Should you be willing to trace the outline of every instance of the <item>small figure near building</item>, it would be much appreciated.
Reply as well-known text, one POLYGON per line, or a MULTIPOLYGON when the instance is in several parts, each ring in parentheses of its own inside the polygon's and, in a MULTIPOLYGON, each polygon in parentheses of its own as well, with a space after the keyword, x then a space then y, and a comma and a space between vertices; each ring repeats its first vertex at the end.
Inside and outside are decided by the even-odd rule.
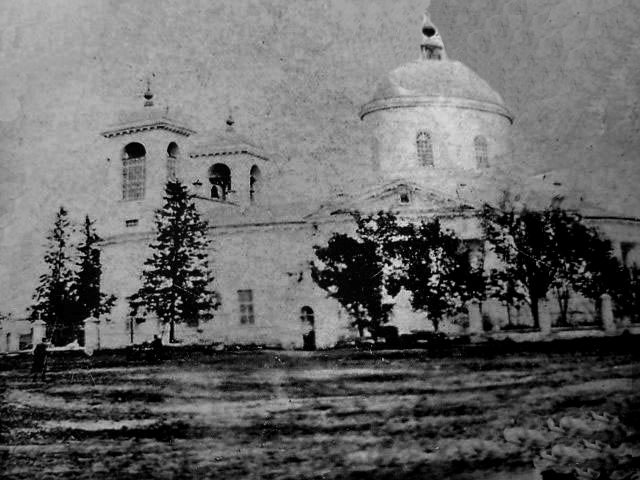
POLYGON ((38 374, 40 374, 41 381, 45 381, 46 368, 47 364, 48 346, 47 339, 42 337, 42 341, 35 346, 33 353, 33 361, 31 373, 32 373, 32 380, 36 381, 38 374))
POLYGON ((161 362, 163 359, 163 346, 162 339, 158 335, 154 335, 153 341, 151 342, 152 358, 154 362, 161 362))

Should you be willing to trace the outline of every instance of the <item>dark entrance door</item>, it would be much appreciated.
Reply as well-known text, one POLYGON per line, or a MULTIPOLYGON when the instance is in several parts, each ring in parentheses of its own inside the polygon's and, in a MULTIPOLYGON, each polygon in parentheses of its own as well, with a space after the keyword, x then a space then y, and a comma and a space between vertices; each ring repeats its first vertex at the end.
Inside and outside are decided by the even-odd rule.
POLYGON ((315 327, 315 319, 313 309, 307 306, 302 307, 300 317, 305 333, 303 333, 303 349, 309 351, 316 350, 315 327))

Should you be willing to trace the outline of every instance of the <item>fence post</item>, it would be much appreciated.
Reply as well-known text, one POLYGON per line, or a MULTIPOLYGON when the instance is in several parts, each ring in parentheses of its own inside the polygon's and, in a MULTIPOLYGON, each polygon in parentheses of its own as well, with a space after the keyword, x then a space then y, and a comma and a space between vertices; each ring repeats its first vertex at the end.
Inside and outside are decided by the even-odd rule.
POLYGON ((36 345, 43 341, 41 340, 46 337, 46 323, 42 320, 35 320, 32 325, 32 345, 36 345))
POLYGON ((84 328, 85 350, 88 354, 92 354, 94 350, 100 349, 100 322, 98 318, 90 317, 84 320, 84 328))
POLYGON ((484 332, 483 328, 482 313, 481 315, 480 304, 478 301, 472 301, 468 306, 468 320, 469 322, 468 333, 472 335, 479 335, 484 332))
POLYGON ((607 333, 615 333, 616 329, 615 319, 614 319, 611 296, 607 294, 603 294, 601 297, 601 306, 600 313, 603 330, 607 333))

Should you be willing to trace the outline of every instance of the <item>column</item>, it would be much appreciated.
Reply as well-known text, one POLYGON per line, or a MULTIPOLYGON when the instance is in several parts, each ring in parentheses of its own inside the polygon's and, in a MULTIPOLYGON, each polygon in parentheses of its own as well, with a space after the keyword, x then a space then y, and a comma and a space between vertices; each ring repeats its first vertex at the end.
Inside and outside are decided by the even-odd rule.
POLYGON ((611 296, 607 294, 603 294, 601 297, 601 306, 600 313, 603 330, 607 333, 615 333, 616 329, 615 319, 614 319, 611 296))
POLYGON ((41 340, 46 337, 46 323, 41 320, 35 320, 32 325, 32 343, 34 346, 43 341, 41 340))

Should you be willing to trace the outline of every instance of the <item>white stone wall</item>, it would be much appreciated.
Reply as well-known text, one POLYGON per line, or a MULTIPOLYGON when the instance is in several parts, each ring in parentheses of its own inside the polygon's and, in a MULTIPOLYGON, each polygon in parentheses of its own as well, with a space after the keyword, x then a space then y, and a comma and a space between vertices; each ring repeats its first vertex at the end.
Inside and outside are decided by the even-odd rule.
MULTIPOLYGON (((212 240, 211 263, 215 277, 215 289, 220 293, 222 304, 212 321, 202 323, 196 330, 180 326, 177 330, 178 338, 188 342, 211 342, 277 344, 290 347, 301 347, 304 326, 300 320, 300 311, 303 306, 310 306, 315 312, 316 342, 319 347, 332 345, 341 337, 349 334, 348 323, 336 302, 326 298, 325 292, 316 287, 310 277, 308 263, 312 259, 313 231, 311 225, 272 225, 271 226, 218 229, 211 230, 212 240), (253 290, 255 325, 242 325, 240 321, 238 290, 253 290)), ((118 303, 107 320, 101 322, 101 347, 106 348, 122 346, 131 343, 131 323, 128 317, 129 309, 126 299, 139 287, 142 264, 149 253, 147 246, 150 237, 135 239, 125 239, 106 245, 103 250, 104 266, 104 290, 118 295, 118 303)), ((154 334, 162 333, 162 326, 152 319, 140 324, 134 323, 134 343, 152 340, 154 334)))
POLYGON ((474 138, 480 134, 488 140, 489 166, 494 161, 509 154, 510 150, 509 138, 510 123, 508 119, 498 114, 477 110, 457 108, 453 106, 440 106, 434 105, 380 110, 365 116, 364 123, 374 140, 373 163, 380 168, 381 172, 391 178, 401 177, 416 178, 424 168, 419 165, 416 148, 416 136, 418 131, 427 129, 431 134, 433 148, 435 169, 451 169, 476 170, 474 138))
POLYGON ((105 188, 101 192, 103 203, 98 215, 100 228, 104 235, 143 232, 152 227, 153 211, 161 206, 164 189, 168 176, 167 163, 167 148, 172 141, 178 145, 178 156, 177 161, 178 169, 188 158, 188 153, 192 147, 192 139, 184 136, 163 130, 153 130, 102 139, 102 150, 106 164, 104 178, 105 188), (146 179, 144 200, 124 201, 122 197, 122 162, 124 147, 131 142, 141 143, 146 148, 146 179), (134 227, 126 227, 125 221, 138 219, 138 225, 134 227))
POLYGON ((0 320, 0 353, 8 353, 20 351, 20 337, 28 334, 31 338, 30 343, 33 345, 41 340, 46 334, 46 329, 43 322, 33 322, 26 320, 12 319, 0 320))

